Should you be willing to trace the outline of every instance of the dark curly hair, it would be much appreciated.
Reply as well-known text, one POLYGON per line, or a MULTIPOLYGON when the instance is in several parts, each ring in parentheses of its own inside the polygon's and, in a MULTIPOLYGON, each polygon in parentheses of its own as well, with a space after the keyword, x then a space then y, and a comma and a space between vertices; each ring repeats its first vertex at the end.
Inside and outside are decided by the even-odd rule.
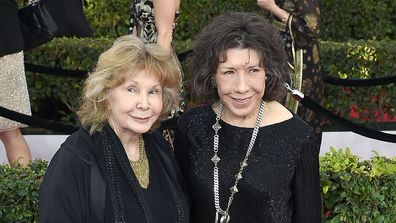
POLYGON ((284 97, 286 90, 283 84, 287 78, 288 72, 286 55, 283 46, 283 42, 278 31, 271 26, 263 17, 256 13, 244 12, 228 12, 217 17, 209 24, 205 26, 194 42, 192 52, 187 61, 189 73, 191 77, 190 89, 193 97, 204 103, 213 103, 219 99, 217 91, 211 84, 211 79, 217 71, 219 63, 227 60, 226 55, 227 50, 237 48, 243 49, 248 48, 256 50, 261 59, 260 62, 264 69, 267 76, 265 92, 263 98, 266 101, 279 101, 284 97))

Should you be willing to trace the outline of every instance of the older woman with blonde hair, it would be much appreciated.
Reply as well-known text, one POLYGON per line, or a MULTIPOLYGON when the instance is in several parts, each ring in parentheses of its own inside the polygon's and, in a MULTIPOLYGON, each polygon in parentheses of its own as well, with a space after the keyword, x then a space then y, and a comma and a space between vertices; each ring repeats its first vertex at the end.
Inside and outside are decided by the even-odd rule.
POLYGON ((39 222, 185 222, 189 222, 188 201, 179 171, 167 144, 160 134, 153 131, 161 119, 167 116, 170 110, 177 106, 177 95, 179 83, 178 71, 173 62, 171 55, 155 44, 144 44, 139 38, 129 35, 118 38, 111 48, 101 55, 96 67, 85 82, 84 93, 81 107, 78 113, 83 127, 66 139, 51 161, 40 189, 39 222))

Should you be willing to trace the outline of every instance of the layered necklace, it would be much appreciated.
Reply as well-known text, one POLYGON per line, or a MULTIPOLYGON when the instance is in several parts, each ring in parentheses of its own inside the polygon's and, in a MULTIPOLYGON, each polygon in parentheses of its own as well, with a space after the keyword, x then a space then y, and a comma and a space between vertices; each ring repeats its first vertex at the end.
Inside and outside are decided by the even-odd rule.
POLYGON ((216 116, 216 122, 212 127, 214 130, 214 143, 213 145, 214 155, 211 160, 214 164, 213 176, 214 182, 214 200, 216 212, 215 223, 226 223, 230 222, 229 209, 233 201, 235 195, 238 191, 238 182, 243 178, 242 174, 244 170, 248 165, 248 158, 253 148, 259 129, 263 116, 266 103, 262 100, 260 107, 256 120, 251 139, 246 152, 244 159, 240 162, 240 166, 239 170, 235 176, 235 180, 234 184, 230 189, 231 194, 230 195, 227 206, 225 210, 221 209, 220 205, 219 196, 219 171, 218 164, 221 160, 218 155, 219 136, 218 132, 221 128, 219 122, 224 105, 221 102, 219 106, 219 111, 216 116))
POLYGON ((147 188, 149 184, 149 165, 146 152, 145 149, 144 141, 142 135, 140 135, 139 138, 139 159, 136 161, 129 160, 132 168, 139 183, 142 188, 147 189, 147 188))

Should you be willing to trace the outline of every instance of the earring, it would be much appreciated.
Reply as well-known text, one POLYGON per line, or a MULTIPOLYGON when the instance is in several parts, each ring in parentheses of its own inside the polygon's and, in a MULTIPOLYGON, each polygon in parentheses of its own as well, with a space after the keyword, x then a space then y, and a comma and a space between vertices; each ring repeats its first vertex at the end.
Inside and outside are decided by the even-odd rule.
POLYGON ((211 84, 212 88, 216 89, 214 88, 217 88, 217 84, 214 78, 212 77, 210 80, 210 86, 211 84))

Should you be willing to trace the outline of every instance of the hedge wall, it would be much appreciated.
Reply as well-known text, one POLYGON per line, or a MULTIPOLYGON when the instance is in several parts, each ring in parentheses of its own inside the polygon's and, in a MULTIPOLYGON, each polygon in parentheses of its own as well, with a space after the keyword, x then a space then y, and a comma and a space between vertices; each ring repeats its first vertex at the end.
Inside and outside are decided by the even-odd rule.
MULTIPOLYGON (((75 78, 46 74, 35 73, 27 71, 26 74, 29 93, 32 110, 34 115, 50 120, 55 120, 67 124, 76 124, 76 117, 74 113, 79 104, 84 78, 75 78)), ((97 38, 93 39, 89 38, 81 39, 58 38, 40 47, 25 53, 25 62, 48 67, 86 71, 90 71, 93 67, 100 54, 106 49, 110 47, 113 40, 106 38, 97 38)))
MULTIPOLYGON (((342 41, 352 39, 369 39, 373 40, 396 39, 396 1, 392 0, 384 0, 380 1, 374 0, 321 0, 321 6, 322 34, 321 38, 324 40, 333 40, 342 41)), ((206 24, 214 17, 227 10, 244 11, 256 11, 262 13, 256 5, 256 1, 236 0, 181 0, 181 14, 178 29, 175 36, 176 41, 185 41, 193 38, 201 29, 206 24)), ((128 27, 130 0, 118 0, 106 1, 86 0, 86 14, 89 21, 95 31, 95 36, 102 36, 115 37, 127 33, 128 27)))
MULTIPOLYGON (((396 41, 368 41, 358 40, 360 41, 338 42, 323 41, 320 45, 321 57, 323 66, 324 74, 345 79, 366 79, 391 76, 396 76, 396 41)), ((328 84, 325 84, 325 107, 343 117, 349 119, 350 108, 354 106, 358 116, 352 121, 364 123, 374 123, 374 127, 378 129, 385 128, 381 123, 386 119, 396 117, 396 84, 391 84, 366 87, 341 87, 328 84)))
MULTIPOLYGON (((323 67, 326 74, 342 78, 358 78, 363 79, 396 75, 396 41, 352 41, 344 43, 326 41, 320 43, 323 67)), ((32 106, 34 114, 48 119, 59 120, 65 123, 76 123, 73 111, 77 108, 81 91, 83 79, 77 78, 68 78, 51 75, 27 72, 27 79, 32 106)), ((396 102, 396 88, 394 84, 372 87, 342 87, 326 84, 325 89, 325 107, 345 118, 349 118, 350 108, 356 103, 359 117, 356 121, 366 122, 376 120, 380 121, 385 112, 392 117, 396 116, 395 106, 396 102)), ((94 39, 89 38, 85 39, 56 39, 49 43, 26 54, 25 58, 26 62, 40 65, 70 69, 88 70, 92 69, 100 53, 109 47, 114 39, 110 38, 100 38, 94 39)), ((190 48, 191 41, 176 43, 179 52, 183 52, 190 48)))
POLYGON ((323 202, 324 212, 324 223, 356 222, 363 223, 396 223, 396 157, 392 159, 388 159, 380 156, 374 152, 375 156, 368 160, 361 161, 356 155, 351 154, 348 148, 344 150, 340 149, 338 151, 334 148, 330 148, 330 152, 320 158, 320 172, 323 202))
MULTIPOLYGON (((323 218, 325 223, 353 222, 370 223, 392 223, 396 222, 396 173, 396 158, 389 159, 376 155, 369 160, 362 161, 356 156, 350 153, 348 149, 338 151, 331 147, 331 151, 320 158, 320 172, 323 203, 323 218)), ((17 222, 38 222, 38 191, 47 167, 47 161, 40 160, 36 160, 31 163, 30 168, 23 168, 19 166, 10 167, 6 164, 0 165, 0 223, 17 222)))

